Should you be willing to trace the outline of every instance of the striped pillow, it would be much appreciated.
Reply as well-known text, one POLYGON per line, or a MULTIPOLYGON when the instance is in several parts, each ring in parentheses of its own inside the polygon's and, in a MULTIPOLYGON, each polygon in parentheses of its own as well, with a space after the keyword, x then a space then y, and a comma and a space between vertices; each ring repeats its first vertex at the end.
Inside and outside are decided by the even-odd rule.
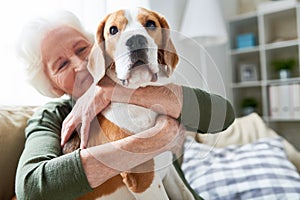
POLYGON ((214 148, 210 146, 198 143, 191 137, 188 137, 185 142, 182 169, 188 182, 191 186, 199 195, 205 199, 221 199, 219 200, 245 199, 300 199, 300 177, 293 164, 287 159, 282 142, 282 138, 267 138, 259 140, 253 143, 241 146, 229 146, 225 148, 214 148))

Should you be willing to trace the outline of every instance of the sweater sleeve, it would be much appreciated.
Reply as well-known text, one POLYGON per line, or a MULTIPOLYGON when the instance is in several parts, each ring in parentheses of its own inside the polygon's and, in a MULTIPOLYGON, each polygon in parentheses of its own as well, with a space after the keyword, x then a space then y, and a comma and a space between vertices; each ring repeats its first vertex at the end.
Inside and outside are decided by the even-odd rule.
POLYGON ((220 96, 215 94, 211 94, 199 89, 196 89, 183 86, 183 104, 181 116, 179 117, 179 121, 184 125, 186 129, 190 131, 194 131, 200 133, 214 133, 222 131, 226 129, 231 125, 235 118, 235 115, 232 106, 229 101, 220 96))
POLYGON ((62 122, 71 110, 71 100, 61 100, 63 101, 49 103, 35 112, 32 118, 28 121, 28 125, 25 131, 26 137, 26 141, 24 150, 18 164, 16 179, 16 191, 17 199, 21 200, 26 199, 73 199, 92 190, 89 184, 83 169, 80 157, 80 150, 77 150, 69 154, 61 155, 60 136, 62 122))

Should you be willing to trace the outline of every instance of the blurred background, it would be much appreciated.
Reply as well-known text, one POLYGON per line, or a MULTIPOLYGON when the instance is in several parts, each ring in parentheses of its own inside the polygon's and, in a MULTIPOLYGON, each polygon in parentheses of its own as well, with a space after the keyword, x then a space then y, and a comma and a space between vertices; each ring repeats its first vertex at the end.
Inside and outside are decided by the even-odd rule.
POLYGON ((299 2, 295 0, 193 0, 67 0, 28 0, 24 1, 16 0, 0 1, 0 22, 2 26, 0 38, 0 58, 1 62, 0 83, 0 105, 40 105, 50 100, 40 95, 26 83, 22 65, 15 56, 14 48, 21 28, 31 18, 41 16, 54 11, 65 9, 74 12, 80 19, 88 30, 94 33, 98 24, 106 14, 120 8, 124 8, 140 6, 154 10, 164 15, 170 24, 174 41, 180 57, 180 62, 177 69, 176 81, 182 84, 203 89, 223 96, 229 99, 233 105, 238 118, 256 111, 274 129, 296 143, 299 143, 300 115, 300 88, 299 51, 300 17, 299 2))
MULTIPOLYGON (((16 39, 20 33, 21 28, 29 20, 36 17, 43 16, 54 11, 63 9, 72 11, 80 18, 84 25, 90 32, 94 33, 98 24, 106 14, 120 8, 140 6, 152 9, 161 13, 167 18, 171 28, 174 32, 181 32, 182 21, 184 20, 185 10, 187 6, 187 1, 183 0, 163 0, 165 1, 153 0, 149 1, 145 0, 88 0, 45 0, 41 1, 37 0, 28 0, 24 1, 16 0, 1 1, 0 6, 0 22, 3 26, 0 39, 0 54, 1 58, 0 89, 1 93, 0 104, 19 105, 39 105, 49 100, 40 95, 26 83, 25 77, 23 73, 23 65, 16 59, 14 50, 16 43, 16 39)), ((212 50, 212 54, 214 55, 217 65, 221 65, 220 68, 222 76, 217 74, 209 78, 211 83, 204 83, 201 77, 199 77, 200 61, 199 53, 201 48, 194 41, 190 41, 197 51, 191 51, 190 47, 185 48, 181 51, 188 57, 181 59, 184 66, 184 61, 194 63, 194 70, 190 65, 188 68, 182 67, 184 73, 182 77, 188 78, 193 86, 214 90, 226 96, 229 91, 225 91, 223 82, 228 82, 220 79, 228 78, 225 76, 226 70, 225 64, 227 61, 225 50, 225 43, 221 44, 218 48, 212 50), (219 79, 216 81, 212 80, 219 79)), ((179 43, 190 43, 177 39, 177 49, 182 49, 179 43)), ((212 27, 216 27, 213 20, 208 20, 212 27)), ((205 9, 206 5, 201 3, 199 7, 205 9)), ((220 14, 221 9, 217 8, 216 12, 220 14)), ((201 29, 200 25, 194 29, 201 29)), ((207 22, 207 18, 201 20, 207 22)), ((196 23, 199 19, 195 19, 196 23)), ((182 33, 187 36, 187 33, 182 33)), ((222 20, 224 19, 222 13, 222 20)), ((224 27, 226 25, 222 22, 224 27)))

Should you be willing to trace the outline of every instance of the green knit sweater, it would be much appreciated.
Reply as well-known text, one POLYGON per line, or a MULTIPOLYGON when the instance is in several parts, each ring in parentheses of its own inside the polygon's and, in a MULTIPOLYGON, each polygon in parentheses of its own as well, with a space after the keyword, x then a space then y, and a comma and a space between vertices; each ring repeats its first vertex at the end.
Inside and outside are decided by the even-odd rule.
MULTIPOLYGON (((66 155, 61 155, 60 136, 62 122, 72 109, 72 100, 60 99, 61 100, 49 103, 37 110, 30 120, 28 121, 28 125, 25 131, 26 137, 25 147, 19 162, 16 177, 16 193, 18 200, 28 199, 33 200, 52 199, 57 200, 61 199, 65 200, 70 199, 75 199, 88 192, 92 191, 84 172, 80 157, 80 149, 66 155)), ((232 107, 228 101, 217 95, 209 94, 201 90, 183 87, 183 107, 181 115, 178 120, 185 126, 187 130, 196 131, 201 133, 212 132, 218 132, 227 128, 234 121, 234 113, 232 107)), ((183 173, 176 163, 175 165, 180 174, 183 173)), ((197 196, 196 199, 201 199, 197 196)))

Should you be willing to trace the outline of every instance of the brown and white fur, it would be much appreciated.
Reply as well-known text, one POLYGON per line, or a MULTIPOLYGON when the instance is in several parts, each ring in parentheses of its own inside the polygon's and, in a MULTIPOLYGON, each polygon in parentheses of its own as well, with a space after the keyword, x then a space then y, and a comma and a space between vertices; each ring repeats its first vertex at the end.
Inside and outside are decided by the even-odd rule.
MULTIPOLYGON (((172 82, 170 77, 178 62, 178 56, 169 35, 169 27, 167 22, 164 17, 157 13, 143 8, 138 8, 127 10, 120 10, 110 14, 102 21, 98 27, 97 34, 97 44, 91 54, 90 62, 88 67, 97 83, 105 74, 117 83, 130 88, 136 88, 151 85, 162 85, 172 82), (104 55, 104 61, 100 59, 102 51, 104 55), (105 70, 98 67, 105 65, 105 70)), ((147 167, 150 171, 142 173, 123 173, 114 177, 98 187, 93 192, 82 197, 82 199, 103 199, 107 200, 126 199, 141 199, 145 200, 162 199, 172 199, 185 200, 194 199, 191 193, 186 187, 177 173, 172 163, 172 152, 165 152, 144 164, 138 167, 147 167)), ((134 105, 119 103, 113 103, 98 116, 98 121, 101 128, 101 132, 96 134, 91 134, 89 140, 89 146, 101 143, 109 142, 121 139, 130 135, 135 134, 154 127, 158 114, 148 109, 134 105)))

